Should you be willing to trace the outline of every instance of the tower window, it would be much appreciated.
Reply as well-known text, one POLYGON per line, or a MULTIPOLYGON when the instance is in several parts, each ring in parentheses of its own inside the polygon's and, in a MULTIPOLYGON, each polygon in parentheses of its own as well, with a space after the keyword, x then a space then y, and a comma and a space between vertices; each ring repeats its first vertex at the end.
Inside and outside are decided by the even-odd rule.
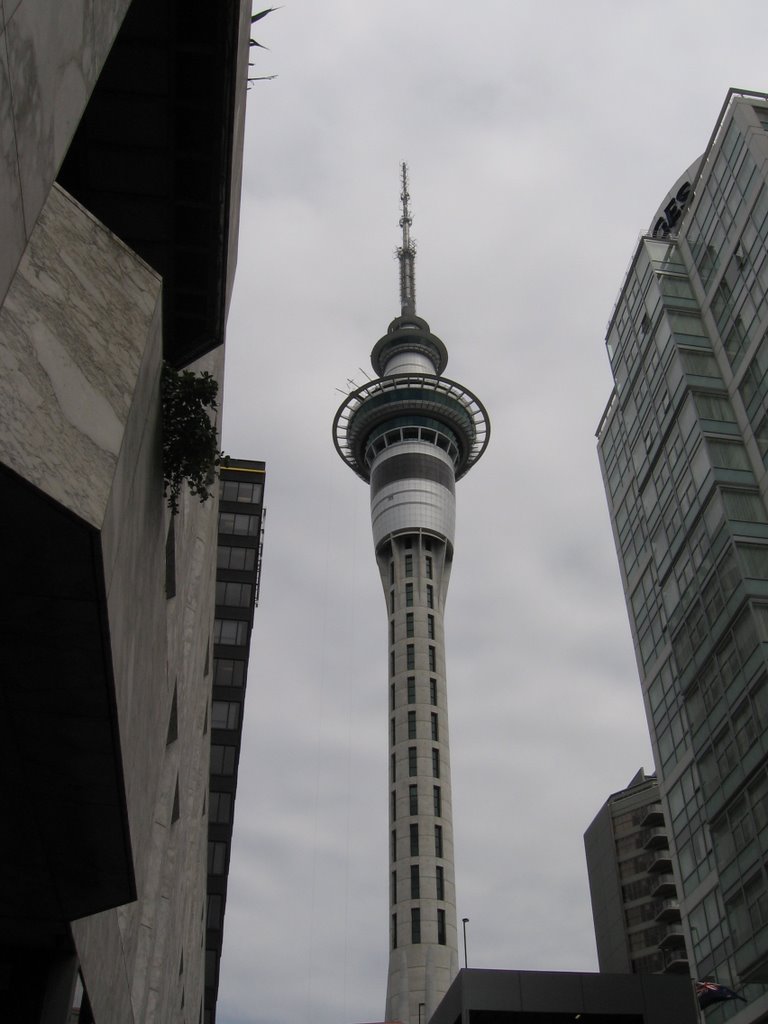
POLYGON ((393 861, 397 859, 397 836, 396 829, 393 829, 391 833, 391 855, 393 861))
POLYGON ((391 755, 391 782, 395 784, 396 778, 396 756, 393 752, 391 755))
POLYGON ((439 865, 436 868, 436 899, 440 900, 444 900, 445 897, 444 892, 444 867, 439 865))
POLYGON ((391 793, 391 816, 393 822, 397 817, 396 809, 396 790, 392 788, 391 793))
POLYGON ((431 712, 431 736, 433 741, 438 742, 439 740, 439 733, 438 714, 435 712, 431 712))
POLYGON ((434 815, 437 817, 441 817, 441 791, 439 786, 433 786, 433 797, 434 815))
POLYGON ((411 865, 410 869, 411 887, 411 899, 418 899, 420 895, 420 888, 419 865, 411 865))
POLYGON ((406 607, 413 607, 413 583, 407 583, 405 589, 405 599, 406 607))
POLYGON ((406 614, 406 637, 414 637, 414 613, 411 612, 406 614))
POLYGON ((416 739, 416 711, 408 711, 408 739, 416 739))
POLYGON ((395 719, 396 718, 392 717, 390 726, 391 732, 391 744, 395 746, 396 740, 396 724, 395 719))
POLYGON ((411 908, 411 941, 413 944, 417 944, 421 942, 421 931, 420 908, 411 908))
POLYGON ((428 665, 429 671, 433 672, 436 671, 436 656, 435 647, 430 645, 428 652, 428 665))
POLYGON ((409 676, 407 679, 407 702, 411 704, 415 703, 415 677, 409 676))
POLYGON ((390 698, 391 710, 394 711, 395 709, 396 698, 395 685, 393 682, 390 686, 390 698))
POLYGON ((392 589, 389 596, 390 600, 390 612, 394 613, 395 609, 395 593, 392 589))
POLYGON ((405 576, 413 576, 413 555, 408 553, 405 557, 405 576))
POLYGON ((418 788, 416 784, 411 784, 409 787, 409 812, 411 816, 418 815, 418 788))
POLYGON ((391 936, 392 948, 395 949, 397 948, 397 914, 393 912, 392 917, 391 928, 392 932, 391 936))
POLYGON ((391 890, 390 895, 391 899, 391 903, 394 904, 397 902, 397 872, 393 870, 391 873, 391 890))
POLYGON ((417 775, 417 752, 416 747, 409 747, 408 753, 409 759, 409 776, 413 777, 417 775))
POLYGON ((437 936, 438 944, 445 945, 446 943, 446 934, 445 911, 442 909, 438 909, 437 914, 437 936))
POLYGON ((390 654, 390 675, 393 676, 395 675, 395 653, 393 650, 390 654))
POLYGON ((433 615, 427 615, 427 634, 429 639, 435 639, 435 621, 433 615))
POLYGON ((390 628, 390 644, 395 644, 395 623, 392 619, 389 624, 390 628))
POLYGON ((443 858, 443 830, 441 825, 435 825, 435 856, 439 858, 443 858))
POLYGON ((406 666, 407 670, 413 670, 415 667, 415 644, 408 644, 406 648, 406 652, 407 656, 406 666))
POLYGON ((433 778, 440 778, 440 754, 439 749, 433 747, 432 754, 432 762, 433 778))
POLYGON ((430 677, 430 704, 433 706, 437 706, 437 684, 436 679, 430 677))
POLYGON ((419 847, 418 824, 410 824, 410 856, 419 856, 419 847))
POLYGON ((428 554, 425 558, 425 575, 427 579, 433 579, 433 564, 432 557, 428 554))
POLYGON ((426 590, 426 599, 428 608, 434 608, 434 590, 433 585, 427 583, 426 590))
POLYGON ((432 550, 432 544, 431 539, 427 538, 425 538, 423 544, 424 542, 424 546, 425 550, 430 551, 432 550))

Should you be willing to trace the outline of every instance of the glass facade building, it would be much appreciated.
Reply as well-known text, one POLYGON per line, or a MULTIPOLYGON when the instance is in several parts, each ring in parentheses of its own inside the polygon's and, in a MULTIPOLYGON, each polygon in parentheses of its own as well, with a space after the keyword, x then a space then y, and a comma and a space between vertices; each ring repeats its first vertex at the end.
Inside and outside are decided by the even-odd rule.
POLYGON ((768 95, 731 90, 704 155, 676 183, 636 248, 608 327, 607 347, 616 386, 598 428, 598 446, 670 839, 677 856, 678 886, 692 976, 728 984, 746 998, 707 1009, 707 1020, 733 1018, 743 1023, 768 1020, 768 551, 768 95))

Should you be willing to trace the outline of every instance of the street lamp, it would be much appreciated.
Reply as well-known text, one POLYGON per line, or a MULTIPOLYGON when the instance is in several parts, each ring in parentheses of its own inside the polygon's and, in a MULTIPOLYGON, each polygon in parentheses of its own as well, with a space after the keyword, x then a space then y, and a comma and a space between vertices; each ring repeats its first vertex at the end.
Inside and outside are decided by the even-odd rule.
POLYGON ((465 917, 462 918, 463 930, 464 954, 465 964, 465 968, 467 968, 467 943, 466 928, 469 918, 465 917))

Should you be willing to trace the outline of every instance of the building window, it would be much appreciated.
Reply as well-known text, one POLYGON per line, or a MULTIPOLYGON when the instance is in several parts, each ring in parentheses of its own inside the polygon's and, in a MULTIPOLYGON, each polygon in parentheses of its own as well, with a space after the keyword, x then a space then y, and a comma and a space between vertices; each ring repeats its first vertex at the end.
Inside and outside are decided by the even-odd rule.
POLYGON ((233 775, 235 770, 236 747, 227 745, 216 744, 212 744, 210 754, 210 773, 213 775, 233 775))
POLYGON ((393 904, 397 903, 397 875, 396 871, 391 871, 391 903, 393 904))
POLYGON ((411 704, 415 703, 415 677, 409 676, 407 679, 407 702, 411 704))
POLYGON ((215 601, 217 605, 223 605, 235 607, 250 607, 252 600, 252 585, 247 583, 217 581, 215 601))
POLYGON ((432 672, 436 671, 436 655, 434 646, 430 645, 428 651, 428 669, 432 672))
POLYGON ((408 711, 408 738, 412 739, 416 738, 416 711, 408 711))
POLYGON ((433 786, 433 803, 434 815, 437 817, 441 817, 441 791, 439 786, 433 786))
POLYGON ((411 816, 418 815, 418 788, 416 784, 411 784, 409 787, 409 812, 411 816))
POLYGON ((389 596, 390 602, 390 612, 394 613, 395 609, 395 593, 392 589, 389 596))
POLYGON ((417 944, 421 942, 421 933, 420 908, 411 908, 411 941, 413 944, 417 944))
POLYGON ((232 794, 227 792, 219 792, 213 791, 210 793, 209 816, 209 822, 219 824, 227 824, 231 821, 232 798, 232 794))
POLYGON ((222 922, 222 898, 221 894, 212 894, 207 895, 207 916, 206 927, 209 929, 220 929, 222 922))
POLYGON ((218 533, 223 534, 237 536, 258 536, 259 532, 261 516, 257 515, 251 515, 240 513, 221 512, 219 516, 218 533))
POLYGON ((434 835, 435 833, 435 856, 439 858, 443 858, 443 830, 441 825, 435 825, 434 835))
POLYGON ((390 644, 395 644, 395 624, 394 620, 391 620, 389 625, 390 627, 390 644))
POLYGON ((391 940, 393 949, 397 949, 397 914, 393 912, 392 916, 391 927, 391 940))
POLYGON ((247 643, 248 623, 243 620, 219 619, 214 619, 214 644, 220 644, 242 646, 247 643))
POLYGON ((406 648, 407 657, 406 666, 407 670, 414 670, 415 666, 415 644, 408 644, 406 648))
POLYGON ((395 746, 396 740, 396 723, 394 717, 392 717, 390 725, 391 733, 391 745, 395 746))
POLYGON ((413 607, 413 583, 407 583, 405 589, 405 601, 406 607, 413 607))
POLYGON ((396 783, 396 756, 393 752, 391 755, 391 783, 396 783))
POLYGON ((226 873, 226 865, 227 843, 220 841, 208 841, 208 863, 207 868, 208 874, 215 875, 222 875, 226 873))
POLYGON ((437 936, 438 944, 445 945, 446 943, 446 934, 445 911, 444 909, 437 909, 437 936))
POLYGON ((212 703, 211 726, 214 729, 236 730, 239 724, 240 703, 235 701, 220 701, 214 700, 212 703))
POLYGON ((432 546, 431 539, 427 538, 424 538, 423 543, 425 550, 430 551, 432 550, 432 546))
POLYGON ((430 704, 433 706, 437 706, 437 684, 436 679, 430 677, 430 704))
POLYGON ((439 742, 439 731, 438 716, 437 712, 431 712, 431 737, 434 742, 439 742))
POLYGON ((427 635, 429 639, 435 639, 435 621, 433 615, 427 615, 427 635))
POLYGON ((397 834, 394 828, 391 833, 391 855, 393 861, 397 859, 397 834))
POLYGON ((396 790, 392 788, 391 793, 391 818, 393 822, 397 816, 396 799, 396 790))
POLYGON ((420 887, 419 866, 414 864, 410 866, 411 892, 411 899, 418 899, 420 895, 420 887))
POLYGON ((436 868, 436 899, 443 901, 445 899, 444 890, 444 867, 439 865, 436 868))
POLYGON ((427 579, 433 579, 433 563, 431 555, 425 555, 425 575, 427 579))
POLYGON ((390 687, 390 700, 391 710, 393 711, 395 710, 396 698, 395 684, 391 682, 390 687))
POLYGON ((440 778, 440 754, 439 749, 433 747, 432 754, 432 762, 433 778, 440 778))
POLYGON ((410 824, 410 856, 419 856, 419 847, 418 824, 410 824))
POLYGON ((404 543, 404 548, 407 549, 411 549, 413 545, 413 541, 411 536, 409 536, 405 538, 404 543))
POLYGON ((404 573, 406 577, 413 576, 413 554, 406 554, 405 559, 405 571, 404 573))
POLYGON ((245 673, 245 662, 241 660, 214 658, 214 667, 213 684, 217 686, 231 686, 242 687, 244 683, 245 673))
POLYGON ((236 547, 225 545, 219 545, 217 551, 217 568, 240 571, 253 571, 255 567, 255 561, 256 549, 253 547, 236 547))
POLYGON ((256 483, 233 481, 227 481, 222 484, 220 496, 221 500, 242 503, 258 504, 262 501, 263 491, 263 482, 256 483))
POLYGON ((417 775, 417 751, 416 747, 409 747, 408 751, 409 763, 409 777, 413 777, 417 775))
POLYGON ((411 612, 406 614, 406 636, 410 638, 414 636, 414 613, 411 612))
POLYGON ((395 653, 393 650, 390 654, 390 675, 393 676, 395 675, 395 653))
POLYGON ((431 609, 434 608, 434 594, 433 585, 427 583, 426 590, 426 595, 427 607, 431 609))

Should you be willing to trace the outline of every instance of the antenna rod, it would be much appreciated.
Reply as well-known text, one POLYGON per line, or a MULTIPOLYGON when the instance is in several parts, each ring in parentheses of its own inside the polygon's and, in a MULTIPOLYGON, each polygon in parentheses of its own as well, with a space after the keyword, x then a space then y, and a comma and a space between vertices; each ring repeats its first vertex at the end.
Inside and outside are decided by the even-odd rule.
POLYGON ((408 189, 408 168, 406 162, 401 163, 401 191, 402 215, 399 222, 402 229, 402 245, 397 250, 397 255, 400 266, 400 285, 401 315, 415 315, 415 259, 416 251, 414 242, 410 239, 410 228, 412 221, 409 205, 410 195, 408 189))

